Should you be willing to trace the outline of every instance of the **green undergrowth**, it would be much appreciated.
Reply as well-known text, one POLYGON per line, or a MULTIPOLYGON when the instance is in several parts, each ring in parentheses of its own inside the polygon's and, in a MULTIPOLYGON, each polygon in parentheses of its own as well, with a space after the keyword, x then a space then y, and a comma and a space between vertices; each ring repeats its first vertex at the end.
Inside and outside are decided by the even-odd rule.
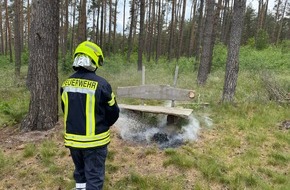
MULTIPOLYGON (((144 62, 146 78, 145 84, 173 84, 175 65, 179 64, 179 73, 176 87, 196 90, 196 98, 191 102, 178 103, 176 105, 194 109, 194 115, 200 122, 200 132, 198 140, 188 143, 181 147, 162 150, 162 161, 160 167, 166 171, 175 171, 169 178, 166 172, 157 175, 153 172, 149 174, 138 170, 139 165, 130 160, 130 171, 125 172, 117 159, 119 151, 124 151, 129 155, 134 155, 134 148, 125 147, 121 149, 109 151, 106 167, 107 175, 104 189, 108 190, 115 189, 143 189, 147 190, 158 189, 253 189, 289 189, 290 185, 290 134, 289 130, 281 127, 281 122, 290 119, 289 103, 271 99, 271 95, 262 79, 266 72, 272 77, 267 79, 285 92, 290 92, 290 86, 289 53, 282 52, 279 48, 270 47, 260 52, 244 46, 241 50, 240 67, 234 103, 230 104, 221 104, 221 98, 223 89, 225 62, 226 56, 224 47, 217 46, 214 53, 213 69, 208 77, 207 83, 203 86, 196 86, 197 71, 194 58, 182 58, 177 62, 169 62, 161 58, 158 63, 152 62, 144 62), (123 175, 116 179, 115 174, 123 175)), ((0 149, 0 179, 8 175, 16 177, 20 180, 27 181, 39 190, 49 186, 64 189, 72 189, 74 185, 72 175, 73 167, 71 163, 61 163, 62 159, 69 156, 66 150, 56 142, 48 140, 40 143, 27 143, 20 154, 8 155, 0 149), (37 165, 30 166, 25 169, 14 168, 15 163, 20 162, 29 164, 32 159, 37 161, 37 165)), ((21 121, 28 110, 29 102, 29 93, 25 86, 25 77, 28 67, 23 65, 21 81, 15 82, 13 76, 13 66, 4 62, 0 64, 5 66, 0 74, 2 79, 0 83, 0 127, 13 126, 21 121)), ((120 54, 106 59, 105 65, 96 72, 111 83, 114 93, 119 86, 142 85, 142 73, 137 70, 137 63, 128 63, 120 54)), ((149 146, 144 148, 143 156, 138 159, 160 159, 160 151, 149 146)), ((59 75, 59 84, 74 71, 68 69, 65 73, 60 70, 59 75)), ((123 99, 117 97, 117 102, 134 104, 141 103, 137 100, 123 99)), ((145 104, 159 105, 164 104, 169 102, 149 101, 145 104)), ((129 162, 128 158, 120 158, 124 165, 129 162)), ((154 122, 156 118, 152 117, 146 122, 154 122)), ((5 183, 7 188, 13 184, 5 183)), ((24 186, 29 183, 23 182, 24 186)))

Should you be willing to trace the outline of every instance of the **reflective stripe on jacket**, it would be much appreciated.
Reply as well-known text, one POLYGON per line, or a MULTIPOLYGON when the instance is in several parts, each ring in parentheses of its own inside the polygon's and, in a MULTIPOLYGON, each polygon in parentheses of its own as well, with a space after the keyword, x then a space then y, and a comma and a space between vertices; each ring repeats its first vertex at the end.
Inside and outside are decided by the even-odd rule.
POLYGON ((61 103, 64 114, 64 121, 65 133, 64 137, 65 141, 65 146, 77 148, 87 148, 98 147, 106 145, 110 142, 110 126, 113 125, 119 116, 119 109, 116 102, 114 93, 113 93, 110 85, 106 80, 92 72, 85 70, 80 70, 63 82, 61 89, 61 103))

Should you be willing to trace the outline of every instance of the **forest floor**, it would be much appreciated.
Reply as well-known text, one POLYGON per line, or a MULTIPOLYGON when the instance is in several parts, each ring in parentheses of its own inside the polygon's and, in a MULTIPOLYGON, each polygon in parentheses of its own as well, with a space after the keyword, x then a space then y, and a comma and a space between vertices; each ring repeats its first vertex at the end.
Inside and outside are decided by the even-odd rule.
MULTIPOLYGON (((230 127, 208 128, 202 127, 198 132, 198 140, 171 150, 161 149, 153 144, 142 144, 122 139, 118 126, 112 126, 108 158, 106 162, 106 176, 104 190, 133 190, 162 189, 167 190, 172 189, 181 190, 204 189, 216 190, 227 189, 289 189, 289 169, 290 165, 289 148, 289 119, 278 124, 288 124, 284 126, 273 125, 260 131, 256 131, 252 129, 241 131, 234 126, 230 127), (251 172, 260 177, 256 178, 246 172, 251 172), (263 176, 266 171, 266 177, 263 176)), ((68 149, 64 147, 63 138, 63 123, 61 119, 52 130, 44 131, 33 131, 24 133, 20 131, 18 126, 13 126, 0 127, 0 190, 71 190, 74 186, 73 173, 74 167, 68 149), (29 157, 28 150, 33 152, 29 157)))
MULTIPOLYGON (((12 189, 19 190, 32 190, 41 188, 44 189, 54 189, 58 190, 65 189, 70 189, 74 182, 72 177, 73 167, 72 161, 68 150, 63 146, 63 137, 62 139, 63 127, 61 120, 53 129, 46 131, 33 131, 24 133, 20 132, 19 127, 4 127, 0 128, 0 147, 6 158, 16 159, 17 161, 13 163, 8 172, 5 172, 6 175, 0 177, 0 190, 12 189), (23 157, 25 149, 28 144, 35 144, 35 150, 40 150, 40 145, 46 140, 53 140, 57 147, 58 152, 62 151, 66 152, 65 156, 55 157, 54 162, 63 169, 54 175, 59 177, 63 183, 57 184, 46 182, 50 184, 50 188, 44 188, 45 180, 49 181, 51 179, 46 179, 38 180, 41 173, 48 173, 48 169, 41 164, 40 152, 36 152, 33 157, 25 158, 23 157), (69 187, 65 187, 65 184, 69 184, 69 187)), ((175 176, 180 176, 181 172, 173 166, 164 167, 163 163, 166 158, 164 151, 151 145, 152 146, 125 141, 121 138, 116 127, 114 125, 111 129, 111 142, 109 146, 109 152, 111 152, 113 156, 113 160, 107 161, 107 165, 119 166, 115 172, 108 172, 107 170, 105 189, 113 189, 117 182, 129 176, 133 172, 145 176, 154 174, 154 176, 162 176, 163 179, 170 181, 175 176), (153 153, 148 152, 153 151, 153 153)), ((194 169, 187 170, 182 174, 188 185, 186 185, 185 189, 192 189, 196 175, 196 171, 194 169)), ((199 141, 200 145, 196 146, 202 146, 202 141, 199 141)), ((49 178, 46 174, 44 178, 49 178)))

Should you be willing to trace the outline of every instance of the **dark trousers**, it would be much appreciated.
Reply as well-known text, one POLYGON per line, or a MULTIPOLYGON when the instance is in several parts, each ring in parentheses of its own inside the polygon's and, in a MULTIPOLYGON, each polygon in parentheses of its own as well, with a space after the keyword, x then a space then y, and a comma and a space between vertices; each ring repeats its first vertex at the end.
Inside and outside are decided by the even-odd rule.
POLYGON ((70 148, 71 156, 73 160, 75 166, 74 177, 76 183, 86 183, 86 190, 102 190, 105 176, 105 162, 107 155, 107 146, 105 146, 100 148, 86 149, 80 149, 70 148))

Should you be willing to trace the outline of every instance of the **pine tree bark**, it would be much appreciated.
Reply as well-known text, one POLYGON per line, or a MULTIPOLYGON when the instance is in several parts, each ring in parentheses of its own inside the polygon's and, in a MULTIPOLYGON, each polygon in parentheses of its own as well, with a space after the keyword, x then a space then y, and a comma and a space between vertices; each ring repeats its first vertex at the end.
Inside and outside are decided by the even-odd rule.
POLYGON ((64 20, 63 31, 63 35, 62 52, 62 64, 64 64, 65 66, 66 62, 67 47, 68 35, 68 26, 69 22, 68 17, 68 0, 65 0, 63 9, 64 13, 64 20))
POLYGON ((100 27, 100 44, 98 44, 102 47, 103 46, 105 29, 104 28, 104 18, 105 12, 104 8, 105 8, 104 4, 104 0, 102 0, 101 3, 100 7, 101 11, 100 12, 101 16, 100 27))
POLYGON ((99 0, 97 3, 97 19, 96 17, 97 22, 95 28, 96 26, 96 31, 95 42, 100 45, 101 45, 100 38, 100 28, 99 30, 100 26, 99 28, 100 22, 99 23, 100 17, 100 13, 101 5, 99 0))
POLYGON ((160 0, 158 3, 158 13, 157 30, 157 34, 156 47, 155 62, 157 62, 161 53, 161 37, 162 29, 163 19, 162 8, 163 4, 163 0, 160 0))
POLYGON ((4 4, 3 4, 5 11, 5 16, 4 14, 5 18, 5 25, 4 29, 5 31, 5 35, 4 40, 5 38, 4 47, 4 55, 8 55, 8 33, 9 23, 9 19, 7 22, 8 16, 8 11, 7 4, 7 0, 4 0, 4 4))
POLYGON ((146 25, 147 25, 148 34, 146 34, 144 45, 146 48, 147 57, 147 61, 148 63, 151 59, 152 48, 153 34, 153 28, 155 23, 154 19, 155 13, 155 0, 151 1, 151 0, 149 1, 148 10, 149 8, 147 16, 148 20, 146 25))
POLYGON ((229 4, 229 0, 225 0, 224 3, 224 7, 222 16, 223 18, 222 24, 221 41, 225 44, 229 43, 228 42, 228 39, 230 27, 230 18, 231 12, 229 4))
POLYGON ((126 17, 125 19, 126 7, 126 0, 124 0, 123 13, 123 26, 122 35, 123 33, 122 37, 123 35, 122 42, 122 52, 125 53, 125 25, 126 17))
POLYGON ((220 16, 220 12, 222 5, 222 0, 218 0, 218 2, 216 6, 216 8, 214 12, 213 26, 212 35, 210 50, 210 55, 209 55, 211 59, 210 60, 208 73, 210 73, 211 72, 212 64, 213 53, 215 44, 218 31, 220 16))
POLYGON ((204 0, 200 0, 200 5, 198 10, 199 14, 198 21, 198 25, 196 37, 196 43, 197 41, 196 45, 195 52, 197 62, 198 61, 200 60, 201 44, 203 29, 203 12, 204 4, 204 0))
POLYGON ((107 0, 103 0, 103 10, 104 8, 103 13, 104 13, 103 22, 103 26, 104 24, 103 29, 103 44, 100 46, 102 47, 106 44, 107 40, 106 29, 107 31, 107 0))
POLYGON ((188 57, 194 56, 193 55, 194 45, 196 41, 195 42, 195 37, 196 29, 195 31, 196 21, 195 16, 196 12, 196 8, 197 4, 195 0, 192 4, 191 11, 191 17, 190 21, 191 19, 190 26, 191 24, 190 33, 189 45, 188 52, 188 57))
MULTIPOLYGON (((4 55, 4 39, 3 26, 2 19, 2 15, 1 13, 0 16, 0 32, 1 38, 0 53, 2 55, 4 55)), ((0 2, 0 12, 2 13, 2 5, 0 2)))
POLYGON ((78 44, 86 40, 87 39, 86 32, 86 19, 87 21, 86 16, 86 0, 82 0, 80 6, 81 6, 79 19, 77 35, 77 42, 78 44))
POLYGON ((6 27, 6 31, 5 46, 5 55, 8 55, 8 51, 9 53, 9 59, 11 64, 13 61, 12 48, 12 44, 11 31, 9 17, 8 9, 8 5, 7 0, 5 0, 4 3, 5 9, 6 10, 5 13, 6 20, 5 18, 6 24, 5 23, 6 27))
POLYGON ((30 34, 30 19, 31 21, 30 16, 30 11, 31 13, 30 8, 31 8, 30 4, 30 0, 27 0, 27 34, 26 38, 27 36, 26 40, 28 41, 28 37, 30 34))
POLYGON ((131 54, 132 50, 133 40, 133 32, 135 20, 135 0, 132 0, 131 5, 130 13, 131 19, 131 21, 128 39, 128 46, 127 59, 129 62, 131 54))
POLYGON ((29 38, 29 64, 27 80, 27 86, 31 95, 28 115, 23 120, 21 123, 21 128, 23 131, 40 130, 47 130, 53 128, 58 120, 58 90, 59 92, 58 83, 58 46, 59 24, 59 0, 51 0, 47 1, 43 0, 36 0, 32 2, 31 12, 32 16, 31 25, 31 30, 29 38))
POLYGON ((179 47, 177 51, 178 52, 177 55, 177 61, 180 58, 183 47, 183 28, 185 16, 186 4, 186 0, 183 0, 182 16, 180 17, 182 17, 180 21, 179 42, 179 47))
POLYGON ((112 0, 109 0, 109 26, 107 27, 109 27, 108 31, 109 29, 108 34, 108 41, 107 45, 108 43, 107 51, 107 55, 110 56, 112 48, 111 35, 112 37, 112 24, 113 10, 112 5, 113 7, 112 0))
POLYGON ((21 0, 15 0, 14 3, 14 12, 15 16, 14 21, 14 42, 15 60, 15 74, 16 80, 20 77, 21 61, 21 32, 22 30, 20 28, 20 14, 21 0))
POLYGON ((118 0, 115 0, 114 11, 114 22, 113 37, 113 45, 112 52, 115 53, 116 51, 116 35, 117 21, 117 15, 118 11, 117 13, 118 4, 118 0))
POLYGON ((23 4, 23 0, 20 0, 20 12, 19 10, 20 14, 19 12, 20 16, 19 15, 20 19, 20 23, 19 25, 20 31, 20 44, 21 52, 23 52, 24 46, 23 35, 24 37, 24 17, 23 6, 24 8, 23 4))
POLYGON ((175 12, 176 4, 176 0, 172 0, 172 4, 171 17, 171 21, 170 25, 171 24, 169 32, 170 33, 168 46, 167 49, 168 47, 168 52, 167 59, 170 61, 172 59, 174 52, 175 48, 174 47, 176 46, 173 46, 174 38, 175 22, 175 12))
POLYGON ((138 56, 138 61, 137 70, 140 71, 142 70, 142 58, 144 46, 144 27, 145 11, 145 0, 140 0, 140 24, 139 39, 138 56))
POLYGON ((198 85, 203 85, 205 84, 209 73, 211 60, 212 60, 211 47, 213 30, 214 10, 214 1, 210 0, 207 0, 207 9, 205 25, 203 38, 202 49, 201 59, 199 67, 197 81, 198 85))
POLYGON ((73 6, 72 10, 73 8, 72 15, 72 30, 71 28, 72 32, 70 45, 70 53, 73 54, 75 41, 75 28, 76 12, 76 6, 77 8, 76 0, 72 0, 72 8, 73 6))
POLYGON ((228 49, 227 61, 226 66, 226 70, 224 86, 223 91, 222 102, 233 102, 234 97, 236 89, 238 75, 239 67, 239 53, 241 41, 242 31, 243 25, 243 21, 246 5, 246 0, 235 0, 233 18, 231 26, 230 39, 228 49))
POLYGON ((283 9, 281 14, 281 18, 278 25, 279 25, 276 39, 275 44, 278 45, 278 43, 279 43, 282 30, 283 23, 286 10, 288 2, 288 0, 285 0, 283 9))

